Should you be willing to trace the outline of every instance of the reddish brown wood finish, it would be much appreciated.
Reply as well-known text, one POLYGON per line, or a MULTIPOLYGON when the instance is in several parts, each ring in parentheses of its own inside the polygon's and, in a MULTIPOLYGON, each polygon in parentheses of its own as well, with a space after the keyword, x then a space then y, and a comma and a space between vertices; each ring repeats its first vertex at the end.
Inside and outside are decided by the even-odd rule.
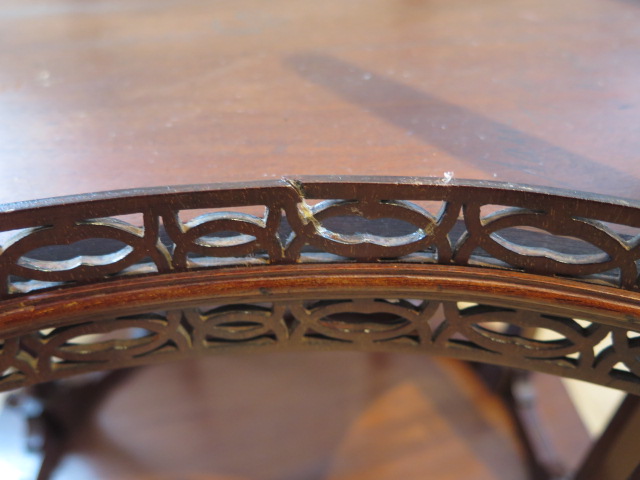
POLYGON ((370 0, 347 4, 339 0, 272 0, 267 4, 259 0, 208 2, 200 0, 100 0, 89 4, 72 0, 2 0, 0 7, 0 195, 1 203, 86 192, 161 185, 256 180, 303 174, 443 176, 446 171, 457 177, 553 186, 640 199, 640 90, 639 34, 640 9, 636 0, 488 0, 370 0))
MULTIPOLYGON (((47 196, 130 187, 211 181, 242 181, 293 173, 437 175, 522 182, 640 198, 639 72, 638 65, 640 11, 636 2, 624 0, 511 1, 507 2, 373 0, 355 3, 302 1, 242 2, 145 2, 109 0, 94 2, 6 0, 0 7, 0 198, 5 202, 47 196)), ((628 271, 598 280, 633 292, 597 321, 618 325, 637 303, 635 279, 628 271)), ((539 275, 575 275, 577 267, 547 260, 521 264, 522 257, 509 254, 510 267, 539 275)), ((33 357, 10 342, 3 344, 0 372, 12 372, 16 353, 25 367, 33 364, 33 357)), ((78 231, 58 230, 58 238, 83 238, 101 228, 94 225, 78 231)), ((638 346, 622 329, 616 337, 628 355, 638 346)), ((601 236, 616 258, 630 258, 629 251, 601 236)), ((32 299, 52 299, 44 290, 23 300, 22 314, 30 312, 32 299)), ((118 265, 85 270, 84 274, 99 271, 101 279, 118 265)), ((61 271, 38 274, 48 278, 69 276, 61 271)), ((108 288, 128 285, 123 278, 115 278, 108 288)), ((117 232, 118 239, 136 240, 130 233, 117 232)), ((53 240, 43 232, 32 241, 53 240)), ((589 300, 593 306, 603 306, 598 298, 589 300)), ((26 251, 13 250, 14 260, 26 251)), ((475 233, 488 233, 475 224, 475 233)))
POLYGON ((595 442, 580 469, 575 476, 576 480, 622 479, 631 480, 640 480, 640 447, 638 443, 638 430, 640 426, 640 397, 633 395, 628 395, 623 401, 608 427, 600 438, 595 442))
POLYGON ((628 231, 640 226, 639 206, 630 201, 495 184, 410 178, 305 178, 245 185, 198 186, 108 193, 8 205, 0 213, 7 230, 21 229, 6 241, 0 261, 7 290, 0 305, 0 324, 3 330, 2 379, 4 389, 92 370, 135 365, 188 355, 231 350, 344 349, 424 352, 543 371, 640 392, 637 355, 640 306, 637 289, 639 236, 614 231, 607 223, 628 231), (41 259, 44 251, 96 237, 119 242, 118 250, 100 253, 81 247, 67 260, 41 259), (490 327, 492 321, 529 330, 538 326, 558 332, 559 339, 545 342, 490 327), (89 333, 116 333, 129 328, 138 328, 138 338, 79 341, 89 333), (111 217, 141 213, 144 228, 111 217), (267 207, 262 217, 233 209, 267 207), (202 215, 185 221, 181 213, 195 209, 202 215), (437 201, 441 211, 433 215, 424 207, 437 201), (517 242, 501 233, 515 230, 517 242), (482 213, 485 204, 499 212, 482 213), (477 304, 468 308, 458 305, 460 301, 477 304))

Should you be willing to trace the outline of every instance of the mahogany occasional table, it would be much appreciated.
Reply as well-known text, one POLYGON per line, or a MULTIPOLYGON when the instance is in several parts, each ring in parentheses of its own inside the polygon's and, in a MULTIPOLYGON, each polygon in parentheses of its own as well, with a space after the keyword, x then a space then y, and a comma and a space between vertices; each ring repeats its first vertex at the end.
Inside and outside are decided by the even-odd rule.
MULTIPOLYGON (((2 250, 0 257, 0 388, 8 390, 83 373, 217 352, 353 349, 380 352, 422 352, 573 377, 640 395, 640 234, 640 2, 629 0, 420 1, 410 0, 264 2, 6 0, 0 7, 0 207, 2 250), (533 338, 536 327, 556 332, 552 341, 533 338), (114 340, 102 336, 127 329, 138 335, 114 340)), ((593 457, 577 478, 626 478, 640 462, 633 432, 640 424, 636 396, 629 396, 615 435, 597 447, 608 454, 593 457)))

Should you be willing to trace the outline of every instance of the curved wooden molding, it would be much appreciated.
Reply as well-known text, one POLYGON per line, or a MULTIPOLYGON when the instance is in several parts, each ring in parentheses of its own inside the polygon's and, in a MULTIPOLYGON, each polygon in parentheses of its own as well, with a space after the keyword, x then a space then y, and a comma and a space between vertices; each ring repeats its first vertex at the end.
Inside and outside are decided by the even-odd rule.
POLYGON ((432 179, 359 177, 355 178, 306 178, 244 184, 174 187, 93 194, 0 206, 4 234, 0 259, 0 389, 8 389, 83 372, 129 366, 212 352, 302 349, 348 349, 431 353, 548 372, 640 393, 640 297, 638 277, 640 250, 640 204, 629 201, 496 183, 432 179), (528 337, 535 327, 554 331, 554 340, 542 341, 528 337))

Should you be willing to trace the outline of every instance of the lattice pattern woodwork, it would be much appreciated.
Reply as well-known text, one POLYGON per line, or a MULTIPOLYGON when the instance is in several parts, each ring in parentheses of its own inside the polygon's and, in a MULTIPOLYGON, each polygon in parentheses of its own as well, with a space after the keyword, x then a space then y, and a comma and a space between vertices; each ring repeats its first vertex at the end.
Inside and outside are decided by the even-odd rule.
POLYGON ((640 207, 627 201, 602 198, 563 197, 534 189, 501 188, 480 182, 448 184, 432 180, 401 179, 392 181, 344 182, 330 180, 320 182, 288 180, 238 187, 145 190, 6 205, 0 211, 3 238, 0 259, 0 290, 4 296, 67 284, 101 281, 119 275, 144 274, 250 264, 309 262, 415 262, 499 267, 543 275, 556 275, 633 290, 639 289, 640 233, 640 207), (89 239, 110 240, 106 252, 90 253, 89 239), (57 246, 65 260, 42 258, 43 251, 57 246), (116 217, 138 214, 144 226, 130 224, 116 217), (180 213, 195 210, 208 211, 187 221, 181 220, 180 213), (250 206, 267 212, 260 216, 233 210, 250 206), (77 247, 63 251, 62 244, 77 247), (483 214, 483 207, 495 210, 483 214))
MULTIPOLYGON (((501 269, 555 277, 628 291, 628 302, 639 303, 640 205, 628 201, 480 182, 446 182, 436 179, 359 178, 354 180, 304 178, 242 185, 200 186, 127 191, 12 204, 1 207, 0 293, 4 301, 22 297, 26 303, 40 294, 92 284, 108 288, 122 278, 257 265, 374 263, 391 268, 397 264, 456 265, 478 269, 501 269)), ((196 353, 242 349, 355 348, 363 350, 419 351, 540 370, 640 392, 640 319, 631 318, 625 327, 587 318, 583 321, 540 311, 486 304, 463 308, 456 302, 435 298, 357 298, 315 299, 311 292, 302 298, 268 302, 250 301, 105 318, 51 324, 49 329, 4 335, 0 341, 0 390, 81 372, 146 363, 156 358, 170 358, 196 353), (557 339, 545 342, 524 336, 533 326, 557 332, 557 339), (524 328, 520 334, 496 328, 489 322, 524 328)))
POLYGON ((167 359, 216 351, 350 349, 378 351, 421 352, 532 369, 607 385, 613 385, 637 391, 640 377, 640 333, 590 322, 544 314, 528 310, 423 299, 401 299, 359 298, 353 299, 227 304, 126 316, 94 322, 90 321, 36 332, 4 340, 0 357, 0 369, 6 372, 0 384, 3 388, 102 369, 107 363, 110 368, 137 365, 159 359, 167 359), (551 340, 538 340, 530 335, 535 327, 552 331, 556 336, 551 340), (521 327, 516 334, 512 327, 521 327))

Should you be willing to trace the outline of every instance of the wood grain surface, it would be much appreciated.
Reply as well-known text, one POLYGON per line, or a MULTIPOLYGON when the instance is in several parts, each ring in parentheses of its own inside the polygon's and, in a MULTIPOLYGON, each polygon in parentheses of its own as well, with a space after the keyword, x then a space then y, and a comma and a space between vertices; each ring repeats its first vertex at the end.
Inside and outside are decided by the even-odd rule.
POLYGON ((429 176, 452 172, 456 178, 490 179, 571 188, 640 199, 640 3, 634 0, 489 0, 428 0, 286 1, 120 0, 75 1, 5 0, 0 4, 0 202, 131 187, 259 179, 304 174, 395 174, 429 176))
MULTIPOLYGON (((640 3, 636 0, 487 0, 406 0, 302 1, 109 0, 4 0, 0 5, 0 203, 87 192, 161 185, 271 179, 299 175, 397 175, 484 179, 557 187, 640 199, 640 3)), ((380 467, 394 479, 404 468, 385 470, 394 460, 380 467)), ((217 470, 243 478, 245 471, 222 468, 217 470)), ((468 464, 459 465, 462 476, 474 475, 468 464)), ((497 478, 516 478, 496 467, 497 478)), ((490 458, 480 470, 500 464, 490 458)), ((295 469, 292 478, 310 475, 295 469)), ((450 463, 438 478, 451 474, 450 463)))
MULTIPOLYGON (((307 353, 219 356, 138 369, 110 395, 97 413, 84 424, 51 480, 79 479, 96 480, 392 480, 400 478, 408 480, 523 480, 528 479, 513 428, 502 405, 467 368, 455 362, 412 355, 373 355, 354 352, 307 353)), ((557 377, 538 376, 534 382, 541 395, 541 412, 558 453, 570 468, 578 464, 588 444, 588 438, 557 377)), ((31 479, 35 459, 20 448, 24 439, 14 411, 0 413, 0 469, 3 461, 13 466, 8 472, 31 479)))

